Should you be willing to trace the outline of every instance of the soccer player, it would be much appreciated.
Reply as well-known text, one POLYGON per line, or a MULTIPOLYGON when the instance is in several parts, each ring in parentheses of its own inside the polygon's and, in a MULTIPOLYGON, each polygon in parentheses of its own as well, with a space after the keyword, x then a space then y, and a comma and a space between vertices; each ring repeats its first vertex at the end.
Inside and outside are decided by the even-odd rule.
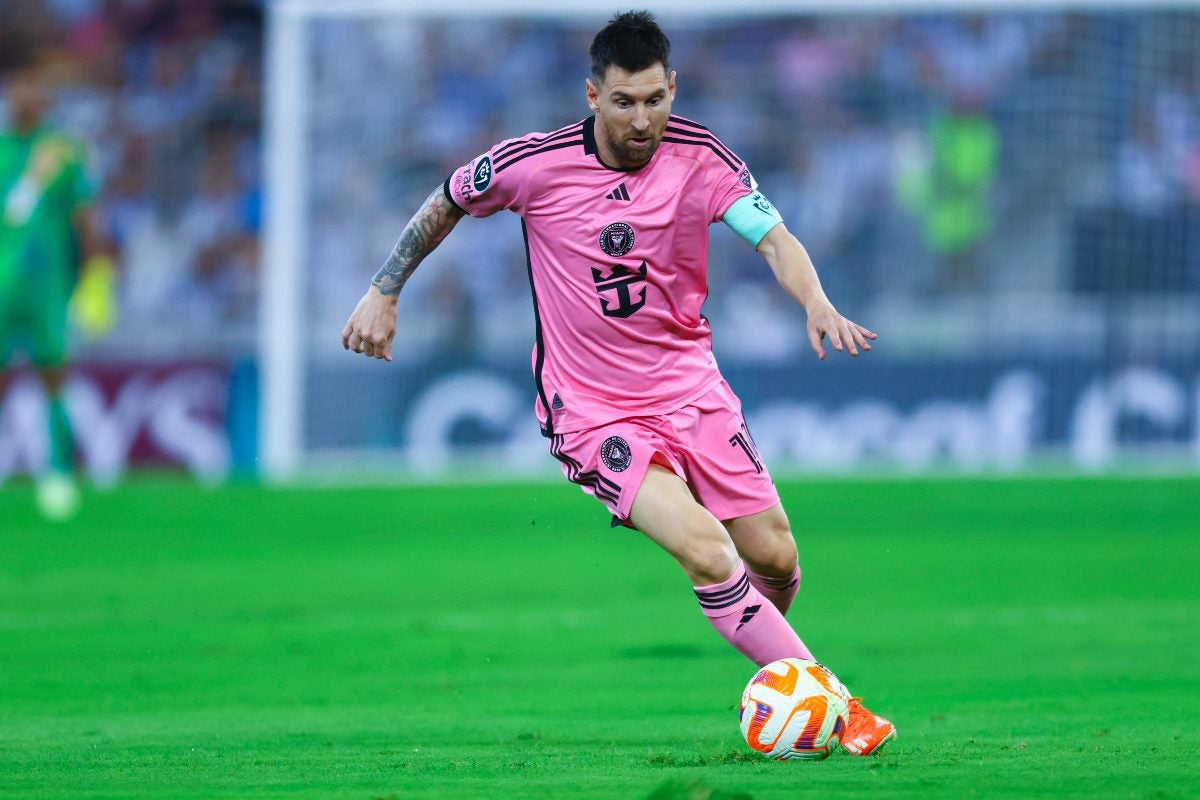
POLYGON ((8 385, 13 357, 18 350, 28 357, 48 394, 49 464, 38 480, 37 497, 42 514, 53 519, 68 519, 78 507, 78 491, 73 478, 73 437, 62 395, 66 373, 68 308, 83 261, 82 283, 90 288, 84 306, 87 321, 104 328, 112 307, 96 301, 112 283, 112 260, 104 255, 89 214, 92 189, 84 171, 82 146, 42 122, 49 102, 43 78, 35 65, 20 64, 6 75, 10 126, 0 132, 0 399, 8 385))
MULTIPOLYGON (((797 547, 777 493, 743 418, 740 405, 712 358, 709 324, 700 311, 707 292, 708 226, 722 220, 762 255, 784 289, 806 309, 809 341, 820 359, 826 358, 825 341, 852 356, 869 349, 875 334, 839 314, 824 293, 810 258, 758 187, 748 167, 703 125, 671 114, 677 79, 669 64, 669 41, 648 12, 618 14, 594 38, 585 96, 593 116, 558 130, 504 141, 451 174, 409 222, 342 332, 344 348, 390 361, 396 324, 398 294, 423 258, 441 242, 465 214, 482 218, 506 208, 522 217, 536 324, 533 358, 537 417, 567 478, 606 505, 617 522, 639 530, 673 556, 692 582, 702 610, 718 633, 759 666, 784 657, 814 657, 784 618, 800 584, 797 547)), ((842 743, 849 752, 867 756, 896 735, 893 724, 867 710, 855 697, 842 743)))

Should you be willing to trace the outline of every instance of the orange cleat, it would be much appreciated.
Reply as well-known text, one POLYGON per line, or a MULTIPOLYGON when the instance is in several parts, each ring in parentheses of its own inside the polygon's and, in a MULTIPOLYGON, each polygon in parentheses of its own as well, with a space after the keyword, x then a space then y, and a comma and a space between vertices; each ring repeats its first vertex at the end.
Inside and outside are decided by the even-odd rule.
POLYGON ((859 756, 869 756, 876 753, 889 741, 896 737, 896 728, 894 724, 882 717, 875 715, 864 707, 859 697, 851 697, 849 701, 849 717, 847 727, 841 738, 841 745, 849 753, 859 756))

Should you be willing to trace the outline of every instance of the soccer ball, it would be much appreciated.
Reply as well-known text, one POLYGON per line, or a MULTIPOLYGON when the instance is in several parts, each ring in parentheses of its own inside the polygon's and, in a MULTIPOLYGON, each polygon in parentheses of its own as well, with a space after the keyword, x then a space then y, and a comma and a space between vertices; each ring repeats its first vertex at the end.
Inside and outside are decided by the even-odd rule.
POLYGON ((837 748, 848 721, 849 693, 833 673, 815 661, 793 658, 785 658, 763 666, 753 677, 743 692, 740 705, 740 728, 749 746, 767 757, 778 760, 823 759, 837 748))

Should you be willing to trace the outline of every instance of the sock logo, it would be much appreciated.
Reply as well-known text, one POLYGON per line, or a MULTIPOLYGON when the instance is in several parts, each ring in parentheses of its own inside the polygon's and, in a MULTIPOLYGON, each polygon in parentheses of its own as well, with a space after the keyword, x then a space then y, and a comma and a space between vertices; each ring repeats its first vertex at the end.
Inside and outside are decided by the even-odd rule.
POLYGON ((757 604, 752 606, 748 606, 744 611, 743 615, 736 630, 740 630, 740 628, 751 621, 761 608, 761 605, 757 604))

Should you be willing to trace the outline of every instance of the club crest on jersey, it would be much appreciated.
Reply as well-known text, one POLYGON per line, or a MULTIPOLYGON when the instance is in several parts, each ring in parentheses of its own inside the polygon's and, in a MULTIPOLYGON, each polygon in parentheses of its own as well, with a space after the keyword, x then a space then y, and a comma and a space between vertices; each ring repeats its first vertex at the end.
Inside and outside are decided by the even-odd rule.
POLYGON ((635 240, 635 234, 631 226, 623 222, 616 222, 605 227, 599 238, 599 245, 606 254, 612 257, 621 257, 627 254, 632 250, 635 240))
POLYGON ((600 449, 601 460, 608 469, 614 472, 622 472, 630 466, 632 461, 632 454, 628 442, 620 436, 611 436, 604 441, 600 449))
POLYGON ((472 185, 475 191, 480 194, 486 191, 490 184, 493 174, 493 168, 490 156, 484 155, 477 161, 472 174, 472 185))

